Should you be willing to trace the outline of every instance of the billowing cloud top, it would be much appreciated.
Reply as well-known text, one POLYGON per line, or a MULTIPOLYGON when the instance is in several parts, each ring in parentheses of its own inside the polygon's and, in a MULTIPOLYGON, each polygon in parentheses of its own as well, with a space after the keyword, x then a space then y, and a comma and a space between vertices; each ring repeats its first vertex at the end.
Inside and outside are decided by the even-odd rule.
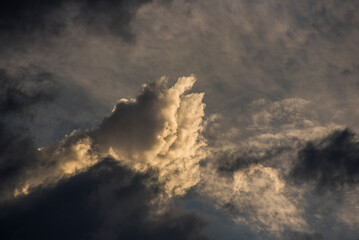
POLYGON ((145 85, 137 98, 129 100, 121 100, 115 107, 111 116, 105 119, 99 128, 93 134, 96 143, 102 152, 107 152, 114 157, 137 171, 145 171, 149 168, 158 171, 160 181, 164 183, 168 195, 182 195, 199 181, 199 162, 206 155, 202 149, 206 144, 204 139, 200 134, 203 128, 202 120, 204 115, 203 93, 187 93, 192 87, 196 80, 194 76, 179 78, 178 82, 171 88, 167 88, 165 77, 152 84, 145 85))
MULTIPOLYGON (((156 171, 158 179, 164 186, 166 192, 169 196, 176 195, 182 195, 199 181, 199 163, 205 156, 203 148, 206 144, 200 132, 203 130, 204 104, 202 103, 203 93, 187 93, 192 87, 196 80, 194 76, 179 78, 178 82, 171 88, 167 88, 167 81, 164 77, 152 84, 144 85, 140 95, 136 98, 129 100, 120 100, 109 117, 105 118, 99 128, 91 131, 75 131, 61 141, 37 150, 33 150, 35 156, 31 156, 33 163, 28 166, 21 166, 21 171, 14 180, 13 196, 26 194, 34 188, 44 185, 54 184, 61 179, 85 170, 108 156, 116 159, 123 164, 138 172, 156 171)), ((11 197, 11 190, 6 196, 11 197)), ((8 184, 5 180, 2 185, 8 184)))

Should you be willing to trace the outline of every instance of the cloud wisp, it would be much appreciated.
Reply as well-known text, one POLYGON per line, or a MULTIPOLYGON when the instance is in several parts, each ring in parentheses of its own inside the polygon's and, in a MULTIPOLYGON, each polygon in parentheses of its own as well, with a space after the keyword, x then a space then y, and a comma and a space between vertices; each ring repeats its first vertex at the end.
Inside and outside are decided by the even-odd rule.
POLYGON ((335 123, 321 124, 308 110, 312 104, 305 99, 292 98, 273 102, 269 102, 263 99, 256 100, 250 104, 249 114, 241 117, 245 119, 246 127, 238 126, 245 130, 240 131, 236 128, 221 132, 223 128, 216 120, 220 115, 209 117, 206 134, 210 138, 209 145, 210 150, 206 163, 202 169, 201 181, 197 188, 199 192, 213 200, 217 207, 228 214, 239 226, 246 226, 256 232, 261 232, 281 239, 306 237, 335 239, 335 236, 344 235, 349 238, 355 234, 353 230, 359 222, 356 216, 357 209, 353 201, 359 197, 356 181, 357 175, 357 141, 354 133, 335 123), (323 233, 328 225, 332 226, 332 236, 323 233), (333 228, 336 223, 341 228, 333 228))

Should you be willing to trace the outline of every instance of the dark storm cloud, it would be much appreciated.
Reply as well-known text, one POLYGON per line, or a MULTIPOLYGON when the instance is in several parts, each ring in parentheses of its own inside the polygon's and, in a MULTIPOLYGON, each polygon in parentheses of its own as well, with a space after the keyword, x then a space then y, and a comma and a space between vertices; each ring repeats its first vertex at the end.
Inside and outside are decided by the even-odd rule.
POLYGON ((80 24, 86 28, 93 30, 92 32, 101 34, 107 31, 119 36, 128 41, 134 39, 129 25, 138 7, 151 0, 137 0, 133 1, 125 0, 118 1, 112 0, 58 0, 49 2, 45 0, 33 0, 29 1, 19 0, 10 1, 6 0, 1 2, 0 7, 0 37, 4 40, 28 40, 28 36, 32 36, 32 34, 39 34, 43 37, 45 34, 56 35, 60 34, 66 28, 69 23, 80 24))
POLYGON ((25 122, 31 120, 34 108, 37 104, 45 103, 51 101, 53 97, 53 93, 50 87, 52 86, 51 76, 45 72, 38 73, 33 75, 26 71, 22 75, 15 77, 10 75, 4 70, 0 68, 0 200, 12 190, 15 184, 17 179, 26 168, 36 165, 38 159, 37 150, 33 141, 32 137, 28 134, 25 122), (25 86, 30 84, 30 86, 25 86))
POLYGON ((291 177, 298 183, 314 183, 318 190, 329 189, 333 190, 340 189, 345 185, 354 185, 359 183, 359 143, 354 133, 347 129, 342 131, 337 131, 318 142, 309 142, 298 154, 298 158, 291 172, 291 177))
POLYGON ((19 136, 10 131, 3 123, 0 123, 0 182, 0 200, 5 197, 11 194, 16 185, 18 178, 26 168, 30 167, 37 163, 38 156, 37 155, 37 151, 31 137, 25 136, 19 136))
POLYGON ((3 118, 11 114, 21 114, 28 113, 35 104, 46 102, 52 99, 52 94, 47 93, 35 88, 39 87, 39 83, 51 80, 51 74, 44 72, 38 73, 30 79, 26 75, 17 77, 11 76, 4 69, 0 69, 0 118, 3 118), (25 84, 30 85, 30 89, 24 89, 26 88, 25 84))
POLYGON ((204 228, 206 223, 195 214, 190 212, 178 214, 171 206, 167 205, 162 213, 155 213, 162 204, 156 205, 161 191, 161 186, 157 184, 150 174, 137 174, 123 167, 119 166, 117 162, 110 159, 106 159, 87 171, 62 182, 50 190, 39 189, 32 194, 11 202, 4 203, 0 207, 0 221, 1 237, 5 239, 194 239, 206 239, 204 228))

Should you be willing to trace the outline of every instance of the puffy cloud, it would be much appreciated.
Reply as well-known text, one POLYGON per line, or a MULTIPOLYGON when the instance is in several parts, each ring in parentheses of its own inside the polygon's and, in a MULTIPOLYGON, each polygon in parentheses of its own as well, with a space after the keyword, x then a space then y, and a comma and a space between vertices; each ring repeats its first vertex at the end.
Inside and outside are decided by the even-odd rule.
MULTIPOLYGON (((188 93, 196 80, 194 76, 180 78, 173 87, 167 88, 165 78, 144 86, 140 95, 135 99, 119 101, 111 115, 95 130, 76 130, 61 140, 42 148, 36 148, 31 139, 8 134, 5 123, 1 122, 0 130, 4 133, 0 139, 1 153, 0 218, 2 237, 12 239, 34 238, 41 239, 85 238, 100 239, 208 239, 205 230, 206 222, 195 213, 175 208, 171 199, 174 195, 183 195, 200 180, 199 163, 205 155, 203 148, 206 142, 201 135, 204 112, 203 93, 188 93), (117 159, 107 157, 111 155, 117 159)), ((24 112, 28 107, 19 103, 14 110, 24 112)), ((25 91, 19 95, 24 98, 30 98, 25 91)), ((4 98, 4 105, 7 99, 13 99, 9 95, 4 98)), ((15 88, 14 92, 18 93, 19 89, 15 88)))
POLYGON ((53 185, 63 178, 71 176, 85 170, 89 167, 97 163, 100 159, 97 154, 97 153, 92 150, 92 141, 86 134, 86 132, 78 132, 74 131, 71 135, 67 136, 62 140, 55 144, 44 148, 37 149, 36 153, 36 157, 29 165, 22 169, 21 177, 17 180, 14 195, 16 198, 18 195, 27 194, 35 188, 41 186, 53 185))
MULTIPOLYGON (((157 172, 159 182, 163 184, 168 195, 182 195, 200 181, 199 163, 205 156, 203 148, 206 144, 204 138, 200 136, 202 129, 202 119, 204 115, 204 105, 202 101, 203 93, 187 93, 192 87, 195 81, 195 76, 181 77, 173 87, 167 89, 165 77, 152 84, 145 85, 141 93, 137 98, 127 101, 122 100, 116 106, 112 114, 104 120, 98 129, 90 131, 75 131, 64 139, 43 148, 31 150, 33 155, 28 165, 20 166, 19 174, 14 180, 13 195, 26 194, 33 189, 42 185, 49 185, 57 183, 60 179, 71 176, 85 170, 95 164, 103 158, 110 155, 127 166, 136 171, 144 172, 152 170, 157 172)), ((10 198, 11 194, 7 194, 5 198, 10 198)), ((26 154, 19 158, 27 158, 26 154)), ((3 185, 9 184, 4 180, 3 185)))
POLYGON ((115 108, 111 116, 105 119, 99 128, 94 133, 94 140, 104 152, 108 151, 116 158, 138 171, 146 171, 148 168, 158 170, 159 180, 164 183, 168 195, 182 195, 199 181, 199 162, 206 156, 202 148, 206 145, 204 138, 200 134, 203 128, 202 120, 205 106, 202 102, 203 93, 193 93, 187 94, 186 92, 191 89, 195 81, 195 76, 181 77, 174 86, 167 90, 166 79, 162 78, 153 84, 145 85, 140 96, 135 99, 120 102, 115 108))

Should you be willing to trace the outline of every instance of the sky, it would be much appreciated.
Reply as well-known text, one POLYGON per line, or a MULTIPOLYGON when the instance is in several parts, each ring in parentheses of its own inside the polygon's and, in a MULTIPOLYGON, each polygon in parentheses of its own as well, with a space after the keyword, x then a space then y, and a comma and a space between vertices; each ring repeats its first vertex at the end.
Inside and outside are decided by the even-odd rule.
POLYGON ((0 3, 0 239, 70 239, 117 240, 121 239, 286 240, 359 240, 359 115, 359 2, 348 0, 153 0, 5 0, 0 3))

